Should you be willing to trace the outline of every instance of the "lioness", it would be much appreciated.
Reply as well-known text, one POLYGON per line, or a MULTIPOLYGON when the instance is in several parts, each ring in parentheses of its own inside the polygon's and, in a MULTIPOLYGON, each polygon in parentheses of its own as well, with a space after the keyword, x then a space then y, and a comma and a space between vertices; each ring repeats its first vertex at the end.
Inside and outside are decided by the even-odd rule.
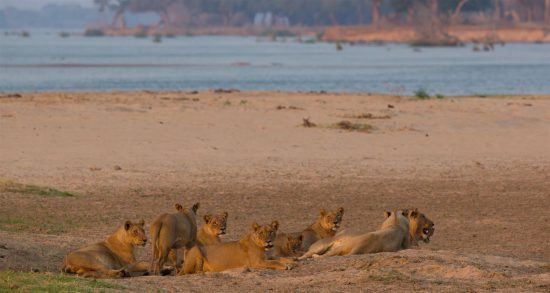
POLYGON ((344 209, 341 207, 333 211, 327 211, 324 209, 320 209, 320 215, 316 222, 311 225, 307 228, 301 233, 302 237, 302 242, 301 251, 307 251, 312 244, 321 239, 334 236, 337 230, 340 226, 344 212, 344 209))
POLYGON ((268 260, 266 257, 266 251, 272 248, 276 237, 276 232, 279 226, 278 221, 273 221, 270 225, 260 226, 255 223, 251 226, 253 231, 240 240, 222 243, 217 245, 203 246, 196 246, 188 251, 181 274, 189 274, 201 272, 216 272, 234 268, 244 267, 266 269, 276 269, 281 270, 290 269, 290 265, 281 263, 279 260, 268 260))
POLYGON ((416 246, 418 246, 418 241, 420 240, 426 243, 429 243, 431 237, 434 233, 434 223, 416 208, 412 209, 408 209, 403 210, 404 215, 409 219, 409 231, 411 243, 416 246))
MULTIPOLYGON (((220 236, 226 234, 227 221, 228 213, 226 212, 221 213, 221 214, 213 216, 208 214, 203 217, 205 223, 202 226, 197 233, 197 244, 202 245, 212 245, 221 243, 220 236)), ((176 270, 180 269, 181 263, 178 258, 176 254, 183 255, 184 251, 183 252, 184 248, 176 250, 170 251, 169 257, 172 263, 176 263, 176 270)))
MULTIPOLYGON (((160 215, 152 224, 150 230, 152 240, 153 256, 153 260, 151 264, 151 270, 153 274, 160 274, 171 250, 176 250, 176 262, 179 258, 178 248, 185 248, 189 249, 195 245, 197 232, 196 213, 199 207, 199 203, 195 203, 191 209, 184 209, 182 205, 175 203, 176 213, 160 215)), ((173 264, 174 268, 177 267, 177 263, 173 264)))
POLYGON ((142 220, 138 223, 134 223, 127 221, 104 241, 90 245, 70 253, 64 259, 63 271, 67 273, 72 273, 83 277, 104 278, 117 278, 135 274, 136 273, 146 273, 149 266, 147 262, 137 262, 135 258, 134 249, 135 246, 145 246, 147 240, 144 229, 144 221, 142 220))
POLYGON ((385 211, 386 218, 379 230, 372 232, 363 234, 342 232, 338 233, 335 237, 323 239, 313 244, 310 248, 300 259, 304 259, 316 255, 328 256, 375 253, 382 252, 393 252, 410 247, 409 224, 408 218, 404 216, 403 211, 397 211, 391 212, 385 211))

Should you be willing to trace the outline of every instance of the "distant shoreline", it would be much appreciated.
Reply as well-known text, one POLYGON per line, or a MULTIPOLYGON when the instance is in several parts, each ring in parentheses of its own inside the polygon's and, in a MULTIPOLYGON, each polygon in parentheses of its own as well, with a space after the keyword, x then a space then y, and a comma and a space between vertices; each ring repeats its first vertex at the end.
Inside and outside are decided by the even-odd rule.
MULTIPOLYGON (((111 27, 97 28, 90 28, 86 31, 100 31, 103 36, 153 36, 157 34, 168 36, 200 36, 204 35, 237 36, 261 36, 275 39, 279 37, 315 38, 315 41, 327 42, 374 43, 411 43, 419 40, 414 28, 409 26, 393 26, 378 29, 370 26, 340 26, 318 27, 284 27, 278 28, 244 27, 240 28, 232 27, 186 28, 178 28, 166 29, 155 27, 141 27, 137 27, 120 29, 111 27)), ((489 39, 500 42, 511 43, 550 43, 550 29, 540 26, 525 26, 492 28, 494 27, 461 25, 448 28, 448 34, 463 43, 482 43, 489 39)))

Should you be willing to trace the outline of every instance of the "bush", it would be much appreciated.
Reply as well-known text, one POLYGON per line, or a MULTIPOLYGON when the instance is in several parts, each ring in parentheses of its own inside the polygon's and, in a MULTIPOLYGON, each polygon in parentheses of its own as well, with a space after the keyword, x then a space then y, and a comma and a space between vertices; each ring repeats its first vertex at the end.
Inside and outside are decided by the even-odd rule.
POLYGON ((84 36, 89 37, 99 37, 104 36, 104 34, 103 30, 99 29, 86 29, 85 33, 84 31, 84 36))
POLYGON ((424 100, 425 99, 429 99, 430 97, 430 96, 426 90, 422 88, 417 90, 414 93, 414 95, 416 98, 424 100))

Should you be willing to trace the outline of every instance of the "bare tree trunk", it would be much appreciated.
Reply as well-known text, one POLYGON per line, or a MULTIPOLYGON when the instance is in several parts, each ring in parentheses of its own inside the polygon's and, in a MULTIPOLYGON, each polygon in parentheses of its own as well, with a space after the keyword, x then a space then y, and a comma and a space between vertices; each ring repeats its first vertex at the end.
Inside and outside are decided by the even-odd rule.
POLYGON ((125 8, 121 7, 117 9, 113 18, 112 25, 113 27, 117 27, 117 24, 120 24, 120 27, 124 29, 126 26, 124 15, 124 9, 125 8))
POLYGON ((496 21, 500 21, 502 12, 502 9, 501 5, 500 0, 493 0, 493 20, 496 21))
POLYGON ((460 20, 460 16, 462 8, 469 0, 460 0, 451 17, 451 19, 453 24, 457 24, 460 20))
POLYGON ((363 25, 364 23, 364 2, 361 0, 358 4, 357 10, 358 16, 357 14, 358 19, 358 23, 359 25, 363 25))
POLYGON ((430 0, 429 5, 430 12, 431 16, 431 21, 432 25, 434 28, 438 25, 439 21, 438 16, 438 0, 430 0))
POLYGON ((546 25, 550 25, 550 0, 545 0, 545 23, 546 25))
POLYGON ((381 27, 380 26, 380 8, 381 0, 372 0, 372 25, 377 28, 381 27))
POLYGON ((414 4, 410 4, 408 8, 407 9, 407 23, 408 25, 412 25, 414 21, 414 17, 415 13, 414 4))
POLYGON ((170 25, 170 19, 167 10, 163 10, 160 12, 161 22, 163 23, 163 27, 166 28, 168 28, 170 25))

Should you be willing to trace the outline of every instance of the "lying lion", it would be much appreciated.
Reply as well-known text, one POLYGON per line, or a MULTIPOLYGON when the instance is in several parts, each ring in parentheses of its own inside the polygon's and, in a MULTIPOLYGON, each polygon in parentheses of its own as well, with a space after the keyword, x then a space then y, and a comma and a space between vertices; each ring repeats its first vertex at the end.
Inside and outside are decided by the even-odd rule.
POLYGON ((429 244, 430 238, 434 233, 434 223, 422 213, 419 212, 417 208, 413 209, 407 209, 403 210, 403 214, 409 219, 409 232, 410 236, 411 244, 418 246, 418 242, 422 241, 429 244))
POLYGON ((428 219, 416 209, 412 211, 403 211, 385 212, 385 220, 379 230, 365 234, 351 233, 343 231, 331 238, 322 239, 311 246, 309 250, 299 259, 303 259, 314 256, 331 256, 340 255, 363 254, 383 252, 393 252, 410 247, 416 237, 422 233, 431 231, 430 237, 433 233, 433 223, 427 219, 431 224, 431 230, 420 225, 419 218, 428 219))
MULTIPOLYGON (((208 214, 203 217, 205 223, 200 228, 197 233, 197 245, 212 245, 221 243, 220 236, 226 234, 227 221, 228 213, 226 212, 221 213, 221 214, 213 216, 208 214)), ((172 263, 176 263, 176 267, 179 269, 181 265, 181 261, 177 257, 177 253, 183 256, 184 249, 178 249, 176 254, 175 250, 170 251, 169 257, 172 263)))
POLYGON ((303 236, 300 234, 296 235, 284 233, 281 233, 277 235, 274 244, 274 248, 269 251, 268 254, 269 258, 272 259, 284 257, 286 258, 289 257, 293 258, 301 256, 301 249, 303 236))
POLYGON ((278 260, 268 260, 266 257, 266 251, 272 248, 276 237, 276 232, 279 226, 278 222, 274 221, 270 225, 260 226, 255 223, 251 226, 253 231, 238 241, 227 242, 216 245, 204 246, 196 246, 188 251, 181 274, 189 274, 201 272, 217 272, 235 268, 247 267, 248 268, 273 269, 281 270, 290 269, 290 265, 282 263, 278 260))
POLYGON ((344 209, 341 207, 333 211, 326 211, 325 209, 321 209, 319 218, 311 225, 307 228, 301 233, 302 238, 302 242, 301 251, 307 251, 311 245, 321 239, 331 237, 335 235, 337 230, 340 226, 344 212, 344 209))
POLYGON ((83 277, 102 278, 116 278, 138 274, 143 274, 147 273, 149 265, 147 262, 137 262, 135 258, 134 249, 135 246, 145 246, 147 240, 144 229, 144 222, 142 219, 138 224, 127 221, 111 235, 107 237, 105 241, 90 245, 70 253, 64 259, 64 264, 63 271, 67 273, 72 273, 83 277))
POLYGON ((189 249, 195 245, 197 233, 196 214, 200 203, 196 203, 191 209, 185 209, 179 204, 175 204, 177 212, 170 214, 162 214, 151 224, 150 231, 152 240, 153 256, 153 261, 151 264, 151 270, 153 274, 159 274, 168 258, 170 251, 175 250, 176 260, 173 264, 175 269, 180 258, 180 254, 177 250, 181 248, 189 249))

